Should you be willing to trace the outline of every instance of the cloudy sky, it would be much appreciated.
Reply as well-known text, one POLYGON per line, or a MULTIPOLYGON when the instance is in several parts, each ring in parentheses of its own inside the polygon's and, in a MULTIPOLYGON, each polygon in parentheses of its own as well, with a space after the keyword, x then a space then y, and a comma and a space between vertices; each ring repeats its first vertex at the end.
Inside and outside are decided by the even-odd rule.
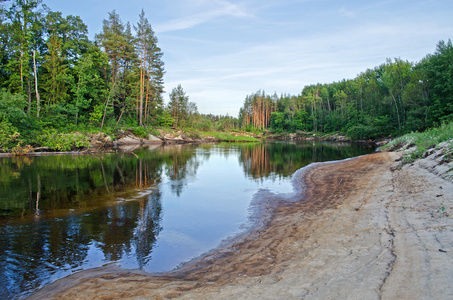
POLYGON ((236 116, 246 96, 262 89, 268 94, 280 93, 299 94, 305 85, 330 82, 353 78, 361 72, 384 63, 387 58, 399 58, 415 62, 423 58, 426 54, 434 52, 438 41, 453 38, 453 0, 376 0, 372 1, 354 0, 343 1, 327 0, 128 0, 81 0, 75 1, 43 0, 53 10, 66 14, 79 15, 88 26, 91 38, 102 29, 102 20, 107 18, 109 12, 115 9, 124 23, 128 21, 134 24, 138 21, 138 15, 143 8, 159 39, 159 45, 164 53, 166 100, 170 91, 180 83, 192 102, 196 103, 200 112, 236 116))

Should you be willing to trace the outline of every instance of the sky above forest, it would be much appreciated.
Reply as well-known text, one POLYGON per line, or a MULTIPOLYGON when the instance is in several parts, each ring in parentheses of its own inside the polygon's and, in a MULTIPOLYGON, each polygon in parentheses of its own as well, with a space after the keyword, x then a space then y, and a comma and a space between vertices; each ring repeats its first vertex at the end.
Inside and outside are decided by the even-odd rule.
POLYGON ((142 7, 155 32, 164 55, 165 69, 165 102, 172 89, 180 83, 190 100, 198 105, 198 112, 237 116, 246 96, 263 89, 267 94, 300 94, 305 85, 338 81, 355 78, 359 73, 384 63, 387 58, 399 58, 413 62, 419 61, 429 53, 434 53, 438 41, 453 38, 453 0, 377 0, 373 1, 353 0, 344 1, 326 0, 154 0, 80 0, 76 1, 44 0, 44 4, 55 11, 60 11, 65 15, 79 15, 87 25, 91 39, 102 30, 102 20, 108 18, 108 13, 115 9, 124 23, 136 24, 142 7))

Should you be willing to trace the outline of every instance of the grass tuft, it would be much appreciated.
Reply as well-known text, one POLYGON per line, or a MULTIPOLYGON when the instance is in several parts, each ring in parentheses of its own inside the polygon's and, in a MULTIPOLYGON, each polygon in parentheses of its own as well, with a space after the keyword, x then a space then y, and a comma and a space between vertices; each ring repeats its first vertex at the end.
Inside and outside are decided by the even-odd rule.
POLYGON ((415 149, 402 158, 404 162, 409 163, 414 161, 419 158, 423 157, 423 156, 428 149, 434 148, 438 147, 439 144, 444 142, 448 143, 448 148, 451 149, 453 148, 453 122, 445 123, 438 127, 430 129, 424 132, 418 133, 412 133, 396 138, 386 145, 381 148, 384 150, 392 150, 396 149, 414 147, 415 149))

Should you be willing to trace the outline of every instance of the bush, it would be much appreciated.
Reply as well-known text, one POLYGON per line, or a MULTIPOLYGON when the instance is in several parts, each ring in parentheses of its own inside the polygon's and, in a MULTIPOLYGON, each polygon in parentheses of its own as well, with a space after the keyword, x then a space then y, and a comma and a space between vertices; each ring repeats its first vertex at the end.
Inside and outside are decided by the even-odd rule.
POLYGON ((157 115, 155 119, 156 119, 155 125, 156 125, 159 127, 170 127, 173 125, 174 121, 174 120, 168 112, 163 112, 162 115, 157 115))
POLYGON ((4 133, 7 127, 13 126, 11 127, 17 132, 21 133, 20 129, 26 128, 29 120, 27 115, 24 110, 27 105, 28 105, 23 95, 17 94, 12 94, 4 90, 0 90, 0 122, 5 122, 2 126, 4 133))
POLYGON ((19 137, 20 139, 20 134, 17 129, 16 127, 15 127, 10 123, 4 120, 0 122, 0 148, 4 148, 9 149, 16 145, 16 143, 20 142, 19 137))
POLYGON ((44 147, 48 147, 53 150, 62 151, 66 151, 78 148, 89 147, 89 138, 86 136, 79 133, 60 134, 54 129, 50 129, 48 130, 44 130, 42 134, 37 137, 37 141, 40 145, 44 147))
POLYGON ((132 133, 136 136, 143 138, 146 138, 148 135, 148 133, 144 127, 137 127, 133 129, 132 133))
POLYGON ((47 126, 61 130, 63 129, 70 130, 74 130, 75 124, 75 116, 77 112, 75 107, 71 105, 53 104, 54 105, 49 105, 42 109, 41 116, 41 121, 47 125, 47 126))
POLYGON ((346 135, 350 137, 351 139, 355 140, 359 140, 370 139, 376 136, 376 128, 372 126, 362 125, 363 124, 360 124, 353 126, 348 129, 346 135))
POLYGON ((208 119, 206 119, 201 122, 195 124, 194 127, 197 130, 205 131, 209 131, 212 130, 213 126, 212 122, 208 119))

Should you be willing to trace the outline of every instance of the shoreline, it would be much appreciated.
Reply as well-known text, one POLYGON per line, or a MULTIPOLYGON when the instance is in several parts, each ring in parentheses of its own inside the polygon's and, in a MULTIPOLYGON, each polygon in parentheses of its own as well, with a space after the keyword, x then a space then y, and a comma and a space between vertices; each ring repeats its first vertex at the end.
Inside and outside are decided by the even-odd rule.
POLYGON ((139 137, 131 133, 123 133, 122 137, 114 140, 109 137, 102 134, 102 133, 90 135, 90 146, 79 148, 72 147, 72 149, 67 151, 59 151, 53 150, 47 147, 40 147, 34 148, 30 146, 19 147, 16 151, 9 149, 0 149, 0 158, 9 157, 32 156, 63 155, 80 155, 104 153, 108 153, 124 149, 125 152, 130 152, 138 148, 145 147, 155 147, 169 145, 200 144, 208 144, 225 142, 238 143, 275 141, 318 141, 344 143, 357 143, 373 145, 377 147, 384 145, 389 141, 388 139, 366 140, 352 140, 337 134, 333 134, 322 136, 318 136, 306 135, 300 136, 296 134, 288 134, 283 137, 277 135, 273 136, 260 136, 247 134, 243 133, 235 136, 251 137, 255 138, 255 141, 241 140, 234 141, 227 139, 217 138, 213 136, 207 136, 195 138, 189 137, 178 131, 171 134, 162 134, 158 137, 151 135, 146 138, 139 137))
MULTIPOLYGON (((412 234, 418 232, 415 225, 405 227, 401 214, 415 213, 415 217, 403 219, 407 223, 416 222, 422 216, 428 222, 443 222, 441 229, 453 226, 453 219, 449 216, 429 219, 425 212, 416 209, 427 193, 432 201, 444 199, 453 200, 453 184, 415 166, 398 167, 399 153, 375 153, 343 161, 313 166, 303 174, 305 188, 304 201, 281 203, 272 209, 273 213, 266 226, 252 229, 248 234, 232 240, 173 271, 154 276, 139 271, 122 270, 112 266, 81 272, 55 282, 26 299, 141 299, 196 298, 200 299, 263 298, 381 298, 396 299, 396 295, 414 298, 453 295, 453 288, 448 285, 452 278, 453 256, 452 233, 435 231, 439 252, 414 248, 407 240, 406 231, 412 234), (439 283, 430 280, 426 273, 418 277, 416 272, 411 273, 410 266, 417 267, 422 262, 433 268, 439 283), (410 260, 409 264, 401 259, 407 256, 428 257, 434 254, 444 259, 434 265, 431 260, 410 260), (442 197, 437 197, 440 185, 444 187, 442 197), (413 286, 426 287, 421 291, 413 286), (428 185, 419 178, 427 178, 428 185), (413 275, 413 281, 408 279, 408 274, 413 275), (421 184, 425 184, 424 188, 416 188, 421 184)), ((439 205, 430 203, 432 208, 439 205)))

